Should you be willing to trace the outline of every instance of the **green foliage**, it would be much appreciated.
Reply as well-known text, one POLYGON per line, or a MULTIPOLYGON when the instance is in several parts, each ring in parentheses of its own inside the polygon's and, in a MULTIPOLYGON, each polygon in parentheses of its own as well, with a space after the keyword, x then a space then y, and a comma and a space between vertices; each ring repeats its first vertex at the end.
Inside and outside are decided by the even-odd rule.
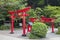
POLYGON ((29 13, 28 11, 29 17, 37 17, 36 13, 34 9, 30 9, 29 13))
POLYGON ((59 27, 60 25, 60 17, 58 17, 55 21, 55 27, 59 27))
POLYGON ((30 35, 29 33, 29 38, 33 39, 37 38, 35 39, 40 38, 46 37, 47 29, 47 25, 46 25, 43 23, 38 22, 34 22, 33 26, 32 24, 32 29, 30 35))
POLYGON ((34 9, 30 9, 30 11, 28 12, 30 19, 31 17, 36 18, 40 18, 41 13, 42 15, 43 10, 41 8, 37 7, 34 11, 34 9))
POLYGON ((28 18, 37 18, 37 15, 36 10, 32 9, 30 9, 27 13, 30 15, 27 17, 27 23, 29 19, 28 18))
POLYGON ((50 5, 46 6, 43 10, 44 14, 43 15, 47 17, 56 17, 60 16, 60 12, 58 11, 60 11, 60 7, 55 6, 51 6, 50 5))
POLYGON ((6 9, 9 10, 15 10, 19 8, 25 7, 27 4, 25 1, 26 0, 2 0, 4 1, 1 0, 0 2, 1 2, 0 6, 1 6, 6 9), (24 2, 24 3, 23 4, 23 2, 24 2), (2 5, 2 3, 3 3, 3 4, 2 5))
POLYGON ((0 28, 0 30, 4 30, 9 29, 11 28, 9 26, 1 25, 0 28))
POLYGON ((58 32, 55 34, 60 34, 60 27, 58 27, 58 32))
POLYGON ((60 17, 58 17, 55 22, 56 24, 56 22, 60 22, 60 17))
POLYGON ((37 7, 35 11, 38 19, 39 18, 40 18, 43 13, 43 10, 41 8, 37 7))

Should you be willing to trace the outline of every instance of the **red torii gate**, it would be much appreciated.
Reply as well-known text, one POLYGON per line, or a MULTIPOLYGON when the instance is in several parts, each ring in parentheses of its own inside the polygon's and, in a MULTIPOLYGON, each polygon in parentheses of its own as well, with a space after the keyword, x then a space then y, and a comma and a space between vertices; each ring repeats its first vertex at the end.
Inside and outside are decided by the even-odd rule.
POLYGON ((52 29, 52 33, 54 33, 54 23, 55 19, 53 18, 47 18, 43 16, 42 16, 40 21, 44 23, 45 22, 51 22, 52 26, 51 24, 52 29))
POLYGON ((15 18, 14 14, 17 13, 18 14, 22 12, 23 20, 23 32, 22 36, 26 36, 26 25, 25 21, 26 23, 25 17, 30 15, 25 13, 30 10, 31 7, 29 7, 31 6, 27 7, 21 10, 12 11, 8 11, 9 13, 10 14, 11 14, 10 18, 11 16, 11 34, 15 33, 14 32, 14 18, 15 18))

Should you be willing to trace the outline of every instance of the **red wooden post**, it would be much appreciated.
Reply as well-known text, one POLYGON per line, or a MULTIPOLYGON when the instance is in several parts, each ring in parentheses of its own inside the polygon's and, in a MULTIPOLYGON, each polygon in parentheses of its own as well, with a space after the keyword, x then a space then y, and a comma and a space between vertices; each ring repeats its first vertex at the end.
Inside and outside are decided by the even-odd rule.
POLYGON ((14 32, 14 20, 15 16, 14 18, 14 12, 13 11, 9 11, 9 14, 11 14, 10 19, 11 17, 11 32, 9 33, 13 34, 14 32))
POLYGON ((54 19, 52 19, 51 23, 52 21, 52 33, 54 33, 54 19))
POLYGON ((54 33, 54 22, 52 22, 52 33, 54 33))
POLYGON ((23 32, 22 36, 26 36, 26 25, 25 14, 27 13, 23 12, 23 32))
POLYGON ((11 18, 11 34, 15 33, 14 32, 14 20, 15 19, 11 18))

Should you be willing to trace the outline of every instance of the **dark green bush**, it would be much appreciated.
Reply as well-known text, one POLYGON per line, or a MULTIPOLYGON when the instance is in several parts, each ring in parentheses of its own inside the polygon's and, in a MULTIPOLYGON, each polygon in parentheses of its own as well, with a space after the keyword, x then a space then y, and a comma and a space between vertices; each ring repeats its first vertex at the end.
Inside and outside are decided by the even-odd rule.
POLYGON ((2 25, 1 27, 0 25, 0 30, 4 30, 9 29, 11 28, 8 26, 2 25))
POLYGON ((43 24, 45 23, 36 22, 32 25, 32 29, 29 35, 29 38, 32 39, 42 38, 46 37, 47 31, 47 25, 43 24))
POLYGON ((58 27, 58 32, 55 34, 60 34, 60 27, 58 27))

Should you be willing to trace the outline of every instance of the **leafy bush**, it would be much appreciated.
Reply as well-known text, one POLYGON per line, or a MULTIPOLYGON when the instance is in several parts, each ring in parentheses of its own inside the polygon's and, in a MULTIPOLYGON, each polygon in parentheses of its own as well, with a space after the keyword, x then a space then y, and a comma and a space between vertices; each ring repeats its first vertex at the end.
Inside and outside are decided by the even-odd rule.
POLYGON ((60 17, 58 17, 55 22, 55 26, 56 28, 60 26, 60 17))
POLYGON ((29 38, 32 39, 42 38, 46 37, 47 29, 47 25, 43 24, 45 23, 36 22, 32 25, 32 29, 30 35, 29 33, 29 38))
POLYGON ((58 6, 51 6, 50 5, 46 6, 43 10, 43 15, 47 17, 59 17, 60 15, 60 7, 58 6))
POLYGON ((55 34, 60 34, 60 27, 58 27, 58 32, 55 34))
POLYGON ((38 17, 39 19, 43 11, 41 8, 37 7, 36 9, 29 9, 31 10, 27 13, 31 16, 28 17, 32 18, 30 17, 37 18, 38 17))
POLYGON ((11 27, 2 25, 1 27, 0 25, 0 30, 5 30, 10 28, 11 27))

